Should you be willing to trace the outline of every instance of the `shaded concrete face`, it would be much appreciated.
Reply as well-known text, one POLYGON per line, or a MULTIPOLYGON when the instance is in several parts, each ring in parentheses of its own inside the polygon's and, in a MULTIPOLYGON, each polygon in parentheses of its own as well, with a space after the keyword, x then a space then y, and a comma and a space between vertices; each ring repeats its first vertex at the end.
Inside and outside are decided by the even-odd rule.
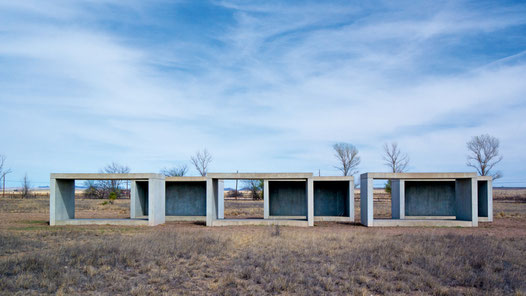
POLYGON ((455 205, 455 181, 439 181, 435 182, 429 181, 405 181, 405 216, 456 216, 455 205))
POLYGON ((50 179, 50 225, 56 225, 58 221, 62 220, 75 219, 75 180, 70 180, 50 179))
POLYGON ((148 195, 148 181, 132 181, 131 199, 131 218, 134 218, 148 215, 148 202, 149 204, 148 195))
POLYGON ((166 215, 183 216, 206 216, 206 181, 201 182, 166 182, 166 215))
POLYGON ((269 181, 269 216, 307 216, 307 182, 303 181, 269 181))
POLYGON ((478 190, 477 181, 475 178, 467 178, 463 179, 458 179, 455 181, 456 203, 456 216, 458 220, 472 221, 474 226, 478 226, 478 201, 477 188, 478 190))
POLYGON ((349 182, 343 181, 322 181, 318 182, 314 182, 314 216, 349 216, 349 182))
POLYGON ((490 186, 489 187, 490 182, 485 180, 479 180, 478 183, 478 216, 481 217, 485 217, 490 218, 492 210, 491 199, 492 201, 492 194, 490 186))

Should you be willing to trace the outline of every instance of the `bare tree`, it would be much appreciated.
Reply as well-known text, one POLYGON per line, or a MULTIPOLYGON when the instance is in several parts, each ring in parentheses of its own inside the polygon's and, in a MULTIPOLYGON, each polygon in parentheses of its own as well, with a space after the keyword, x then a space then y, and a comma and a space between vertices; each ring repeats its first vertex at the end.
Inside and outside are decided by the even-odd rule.
POLYGON ((385 162, 384 164, 391 169, 391 172, 396 173, 400 173, 406 171, 409 164, 409 157, 406 153, 402 153, 398 146, 397 142, 392 142, 389 146, 386 142, 383 147, 384 152, 383 159, 385 162))
POLYGON ((7 158, 5 155, 1 155, 0 153, 0 182, 1 180, 3 184, 2 187, 2 195, 5 196, 5 179, 6 175, 12 172, 11 169, 5 167, 5 162, 7 158))
POLYGON ((361 159, 358 155, 359 151, 354 145, 347 143, 337 143, 332 146, 335 152, 335 156, 339 162, 339 165, 334 167, 341 171, 344 176, 348 176, 356 174, 358 172, 357 168, 360 163, 361 159))
POLYGON ((21 197, 23 198, 27 198, 31 196, 31 183, 28 177, 27 172, 24 176, 24 177, 22 180, 21 197))
POLYGON ((259 200, 263 199, 263 189, 264 185, 263 180, 245 180, 244 182, 246 187, 250 190, 251 196, 253 200, 259 200))
POLYGON ((212 160, 211 154, 207 151, 206 147, 201 153, 201 151, 197 151, 195 156, 192 156, 191 159, 192 164, 194 165, 196 169, 200 174, 202 176, 206 176, 207 171, 210 164, 212 160))
POLYGON ((467 157, 467 166, 475 168, 480 176, 491 176, 495 179, 501 178, 503 174, 499 171, 492 173, 492 170, 503 158, 499 151, 500 142, 497 138, 487 134, 477 136, 473 136, 471 140, 467 142, 467 146, 469 153, 467 157))
POLYGON ((179 176, 185 176, 188 170, 188 169, 187 165, 183 164, 176 167, 168 168, 163 168, 160 173, 168 177, 179 176))
MULTIPOLYGON (((104 180, 97 183, 100 190, 103 190, 103 196, 108 196, 114 193, 117 197, 121 195, 121 185, 124 183, 126 185, 126 189, 128 189, 128 181, 124 180, 104 180)), ((125 174, 130 173, 131 169, 128 166, 113 162, 101 169, 101 173, 114 174, 125 174)))

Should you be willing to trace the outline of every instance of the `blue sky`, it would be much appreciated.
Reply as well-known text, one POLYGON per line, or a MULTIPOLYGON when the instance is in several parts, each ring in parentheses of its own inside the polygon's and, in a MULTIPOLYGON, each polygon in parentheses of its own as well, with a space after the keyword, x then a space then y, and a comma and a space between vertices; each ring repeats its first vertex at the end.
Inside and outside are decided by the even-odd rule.
POLYGON ((489 133, 499 138, 504 159, 498 168, 505 176, 494 185, 526 186, 526 82, 526 3, 504 1, 401 1, 133 1, 102 0, 94 1, 0 1, 0 153, 8 156, 7 163, 14 171, 7 177, 9 186, 17 186, 26 171, 35 185, 48 185, 50 172, 95 172, 112 161, 129 165, 133 172, 157 172, 163 167, 187 163, 194 152, 205 147, 214 155, 211 171, 318 172, 327 175, 338 175, 331 146, 335 142, 351 142, 359 148, 362 161, 359 171, 386 171, 381 155, 383 142, 397 141, 411 159, 409 171, 473 171, 466 166, 466 142, 474 135, 489 133))

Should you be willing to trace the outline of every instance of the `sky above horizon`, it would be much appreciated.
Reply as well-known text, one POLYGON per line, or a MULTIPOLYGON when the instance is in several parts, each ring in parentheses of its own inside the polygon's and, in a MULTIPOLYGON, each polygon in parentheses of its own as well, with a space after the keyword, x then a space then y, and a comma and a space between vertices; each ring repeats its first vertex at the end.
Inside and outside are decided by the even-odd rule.
POLYGON ((382 160, 382 144, 394 141, 410 156, 409 172, 473 172, 466 164, 466 142, 473 136, 488 133, 500 139, 503 160, 497 167, 504 175, 494 186, 526 186, 526 119, 526 3, 518 1, 270 1, 120 1, 116 0, 76 1, 0 1, 0 154, 7 156, 7 164, 13 171, 7 178, 7 186, 18 186, 26 172, 35 186, 48 185, 50 172, 96 172, 113 161, 130 166, 132 172, 157 172, 164 167, 188 164, 191 175, 197 175, 189 160, 196 151, 206 147, 213 156, 210 172, 311 172, 323 175, 339 175, 331 146, 338 141, 352 143, 359 149, 361 158, 359 172, 388 171, 382 160))

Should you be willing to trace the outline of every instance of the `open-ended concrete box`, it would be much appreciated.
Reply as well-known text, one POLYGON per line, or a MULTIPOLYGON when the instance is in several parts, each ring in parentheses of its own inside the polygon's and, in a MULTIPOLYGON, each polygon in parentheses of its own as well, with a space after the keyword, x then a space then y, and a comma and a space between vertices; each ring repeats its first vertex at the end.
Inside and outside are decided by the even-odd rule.
POLYGON ((80 225, 101 224, 124 225, 143 225, 156 226, 165 222, 165 177, 158 174, 94 174, 82 173, 80 174, 51 174, 50 179, 50 225, 80 225), (75 219, 75 180, 127 180, 132 181, 131 191, 130 212, 130 219, 75 219))
MULTIPOLYGON (((51 174, 50 183, 50 225, 84 225, 91 224, 146 225, 154 226, 169 221, 206 221, 206 226, 264 225, 313 226, 315 221, 335 221, 354 222, 354 177, 317 177, 309 173, 211 173, 204 177, 167 177, 157 174, 51 174), (75 219, 75 180, 131 180, 130 219, 75 219), (264 219, 224 219, 224 180, 237 180, 264 180, 264 219)), ((367 226, 477 226, 479 221, 492 221, 492 177, 478 177, 473 173, 366 173, 361 175, 361 191, 360 195, 361 223, 367 226), (375 179, 392 180, 392 219, 374 219, 373 204, 373 183, 375 179)))
POLYGON ((485 216, 484 221, 492 221, 492 206, 491 179, 487 177, 479 177, 474 173, 366 173, 361 175, 361 220, 363 225, 370 226, 436 226, 473 227, 478 225, 479 215, 485 216), (391 211, 392 219, 375 219, 373 209, 373 182, 375 180, 391 180, 391 211))

